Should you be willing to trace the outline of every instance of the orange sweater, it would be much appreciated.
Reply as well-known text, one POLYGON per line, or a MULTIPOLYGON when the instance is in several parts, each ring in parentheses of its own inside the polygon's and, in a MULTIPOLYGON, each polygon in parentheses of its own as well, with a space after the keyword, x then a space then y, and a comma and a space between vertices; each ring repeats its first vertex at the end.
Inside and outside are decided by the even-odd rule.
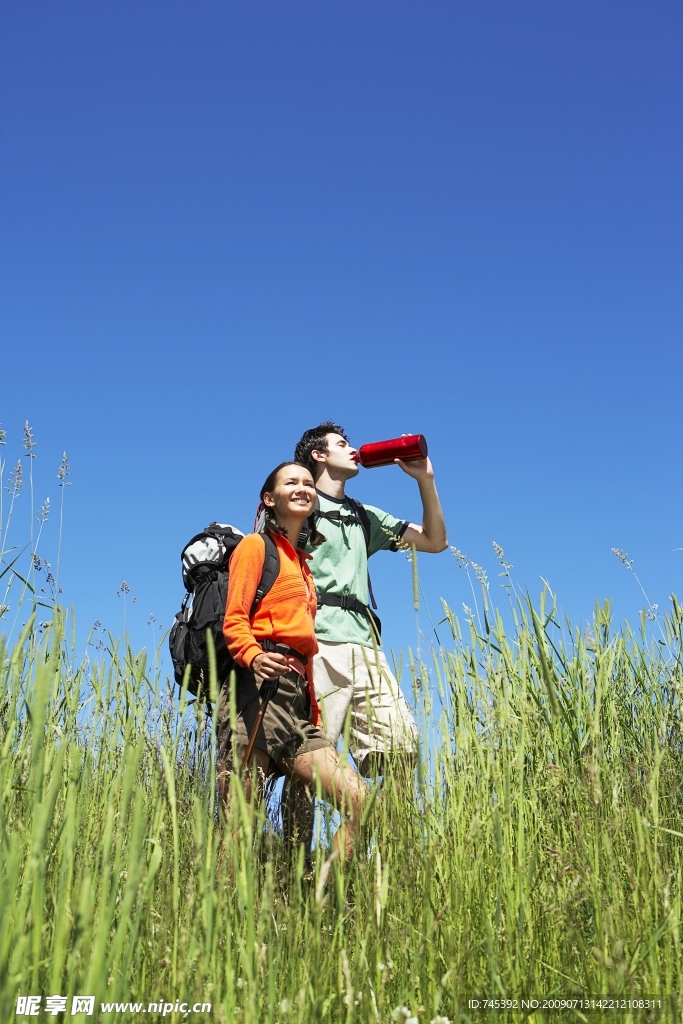
POLYGON ((318 711, 312 681, 312 659, 318 649, 314 627, 314 619, 317 605, 315 587, 307 562, 311 556, 293 548, 287 538, 281 535, 272 535, 278 549, 280 568, 276 581, 257 607, 250 621, 250 612, 265 562, 265 544, 260 534, 252 534, 245 537, 237 546, 230 560, 228 592, 223 629, 229 651, 238 664, 250 668, 255 657, 262 652, 258 640, 268 639, 285 644, 309 658, 306 670, 314 722, 318 721, 318 711))

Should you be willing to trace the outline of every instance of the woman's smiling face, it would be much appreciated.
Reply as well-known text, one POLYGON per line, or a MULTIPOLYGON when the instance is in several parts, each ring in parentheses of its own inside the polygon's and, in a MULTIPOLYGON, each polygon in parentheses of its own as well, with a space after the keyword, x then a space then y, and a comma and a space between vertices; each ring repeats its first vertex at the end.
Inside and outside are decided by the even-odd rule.
POLYGON ((264 494, 264 503, 275 511, 278 517, 287 518, 294 516, 303 520, 313 512, 316 500, 316 491, 312 475, 305 467, 294 464, 290 464, 281 468, 277 475, 275 486, 271 491, 264 494))

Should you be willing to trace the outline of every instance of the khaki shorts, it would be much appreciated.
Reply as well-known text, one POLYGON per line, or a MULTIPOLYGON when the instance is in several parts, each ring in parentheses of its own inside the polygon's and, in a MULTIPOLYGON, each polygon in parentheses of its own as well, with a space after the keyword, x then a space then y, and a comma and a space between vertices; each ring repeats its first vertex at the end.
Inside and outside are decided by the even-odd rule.
POLYGON ((382 651, 350 643, 329 643, 318 640, 319 650, 313 661, 313 672, 316 695, 320 706, 326 735, 335 746, 345 727, 346 716, 350 713, 349 750, 362 773, 370 770, 370 763, 365 760, 369 754, 382 754, 388 752, 412 754, 416 751, 418 734, 414 718, 382 651))
MULTIPOLYGON (((332 745, 322 730, 309 721, 309 700, 305 690, 305 682, 297 672, 291 670, 280 677, 278 690, 269 703, 254 745, 271 757, 271 774, 281 774, 276 767, 283 758, 290 758, 332 745)), ((250 735, 260 707, 259 693, 262 678, 245 669, 240 669, 237 674, 236 689, 236 709, 237 715, 234 753, 241 765, 250 735)), ((230 704, 228 687, 224 686, 220 692, 217 711, 217 737, 219 756, 226 756, 229 762, 233 755, 233 738, 230 726, 230 704)))

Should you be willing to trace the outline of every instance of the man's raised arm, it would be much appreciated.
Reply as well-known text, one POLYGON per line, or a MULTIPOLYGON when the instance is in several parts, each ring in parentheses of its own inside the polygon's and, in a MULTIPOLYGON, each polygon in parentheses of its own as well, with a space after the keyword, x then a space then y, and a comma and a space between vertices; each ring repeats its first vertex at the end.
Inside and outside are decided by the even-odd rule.
POLYGON ((423 506, 423 520, 421 526, 409 522, 401 538, 406 544, 413 545, 418 551, 437 553, 446 549, 448 545, 445 522, 442 509, 435 485, 433 469, 429 457, 407 463, 400 460, 395 460, 402 470, 417 481, 423 506))

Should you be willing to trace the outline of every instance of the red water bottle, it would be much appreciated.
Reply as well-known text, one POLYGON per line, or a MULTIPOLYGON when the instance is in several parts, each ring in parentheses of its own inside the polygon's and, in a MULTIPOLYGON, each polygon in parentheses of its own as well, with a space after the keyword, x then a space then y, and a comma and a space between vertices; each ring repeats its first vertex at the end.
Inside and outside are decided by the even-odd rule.
POLYGON ((374 468, 392 464, 396 458, 408 462, 426 458, 428 453, 428 447, 426 439, 421 433, 416 435, 407 435, 389 440, 362 445, 359 449, 356 458, 364 468, 374 468))

